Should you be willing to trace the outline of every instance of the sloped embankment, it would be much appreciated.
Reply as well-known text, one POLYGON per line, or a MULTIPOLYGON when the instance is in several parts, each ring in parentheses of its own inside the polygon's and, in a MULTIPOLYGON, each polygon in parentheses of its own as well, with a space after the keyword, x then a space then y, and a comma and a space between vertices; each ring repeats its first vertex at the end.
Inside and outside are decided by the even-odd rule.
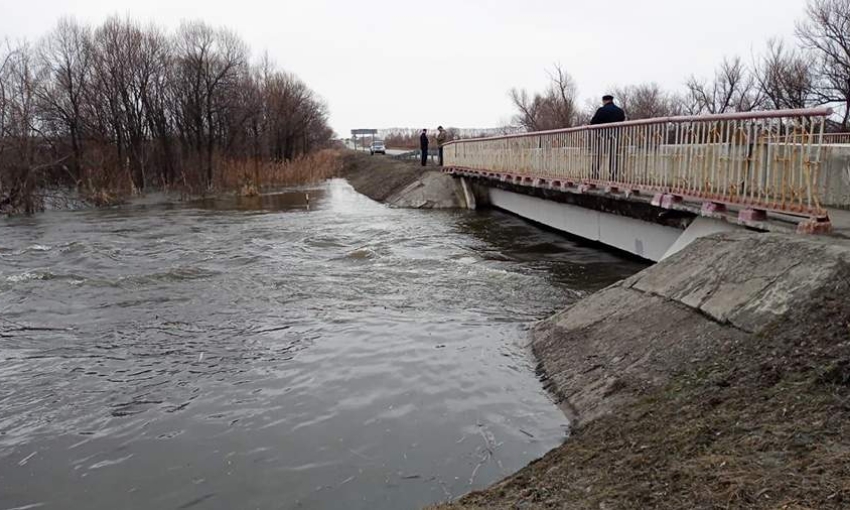
POLYGON ((466 200, 459 181, 433 167, 422 167, 413 162, 394 160, 384 156, 374 156, 348 151, 345 156, 343 177, 359 192, 377 201, 385 203, 393 207, 425 209, 440 209, 467 208, 466 200))
POLYGON ((667 508, 850 508, 850 245, 824 239, 764 234, 735 233, 703 238, 675 256, 595 294, 539 324, 532 332, 532 347, 548 386, 578 425, 567 443, 486 491, 471 494, 449 508, 581 508, 596 509, 667 508))

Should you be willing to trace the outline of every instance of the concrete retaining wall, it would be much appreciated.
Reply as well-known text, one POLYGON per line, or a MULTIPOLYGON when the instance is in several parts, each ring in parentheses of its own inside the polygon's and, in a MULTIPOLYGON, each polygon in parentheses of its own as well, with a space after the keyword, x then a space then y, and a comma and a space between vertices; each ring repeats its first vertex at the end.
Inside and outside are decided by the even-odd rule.
POLYGON ((850 209, 850 145, 831 145, 823 147, 822 166, 818 178, 818 185, 819 193, 823 206, 842 209, 850 209))
POLYGON ((639 396, 644 389, 661 385, 674 373, 686 370, 691 364, 707 360, 737 342, 746 342, 750 336, 762 334, 783 320, 794 310, 804 309, 818 292, 836 279, 844 277, 850 264, 850 243, 834 239, 763 233, 736 232, 700 238, 680 252, 632 277, 592 295, 535 327, 531 337, 531 346, 547 378, 549 387, 572 418, 584 421, 592 420, 639 396))
POLYGON ((468 192, 464 190, 463 184, 460 179, 455 179, 448 175, 434 171, 424 172, 417 180, 388 197, 385 202, 392 207, 407 208, 434 209, 469 208, 474 208, 474 204, 468 204, 468 192))

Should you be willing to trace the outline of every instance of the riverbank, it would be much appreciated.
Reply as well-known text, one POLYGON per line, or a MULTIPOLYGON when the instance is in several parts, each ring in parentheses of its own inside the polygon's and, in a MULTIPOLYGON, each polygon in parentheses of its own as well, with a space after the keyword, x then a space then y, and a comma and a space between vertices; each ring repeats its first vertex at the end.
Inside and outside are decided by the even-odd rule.
POLYGON ((850 326, 850 245, 831 239, 763 234, 735 233, 700 239, 679 254, 593 295, 535 326, 530 343, 545 382, 574 423, 572 435, 563 445, 503 481, 438 509, 575 508, 579 509, 690 508, 838 509, 850 506, 850 326))
POLYGON ((212 185, 193 183, 184 177, 169 185, 151 185, 143 190, 135 188, 129 178, 116 182, 96 184, 90 181, 72 186, 48 185, 30 187, 25 191, 15 188, 0 190, 0 215, 13 216, 52 210, 100 208, 144 203, 177 202, 232 195, 251 197, 296 186, 314 184, 339 176, 343 173, 345 151, 334 149, 324 149, 300 156, 290 161, 224 160, 219 162, 212 185))
POLYGON ((220 169, 215 187, 208 189, 182 185, 163 187, 150 187, 143 192, 128 186, 121 188, 65 188, 56 186, 43 189, 34 189, 26 201, 27 207, 17 207, 9 197, 0 196, 0 215, 12 216, 49 210, 82 209, 130 205, 180 202, 232 195, 251 197, 294 186, 314 184, 335 177, 343 177, 361 194, 392 207, 422 209, 442 209, 467 208, 472 195, 465 194, 460 181, 440 172, 436 166, 422 167, 414 161, 392 159, 386 156, 373 156, 360 152, 328 149, 310 154, 291 162, 252 164, 248 162, 229 162, 220 169))
POLYGON ((382 155, 371 156, 363 152, 347 151, 343 158, 343 177, 360 193, 376 201, 385 203, 393 207, 427 209, 440 209, 467 208, 467 202, 460 181, 440 172, 439 167, 431 166, 423 167, 414 161, 392 159, 382 155))

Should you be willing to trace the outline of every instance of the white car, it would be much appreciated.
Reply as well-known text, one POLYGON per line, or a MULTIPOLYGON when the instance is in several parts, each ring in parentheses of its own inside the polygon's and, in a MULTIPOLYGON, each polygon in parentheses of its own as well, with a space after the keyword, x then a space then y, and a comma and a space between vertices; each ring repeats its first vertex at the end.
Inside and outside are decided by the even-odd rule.
POLYGON ((374 155, 375 153, 386 154, 386 149, 383 141, 373 141, 370 147, 370 155, 374 155))

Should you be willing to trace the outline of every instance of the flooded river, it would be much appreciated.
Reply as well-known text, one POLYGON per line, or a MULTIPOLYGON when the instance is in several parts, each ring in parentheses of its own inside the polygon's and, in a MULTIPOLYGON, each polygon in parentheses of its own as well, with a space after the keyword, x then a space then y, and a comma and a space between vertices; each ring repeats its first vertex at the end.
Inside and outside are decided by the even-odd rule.
POLYGON ((180 204, 136 205, 119 209, 47 213, 28 218, 0 219, 0 509, 413 509, 482 488, 540 456, 564 440, 569 425, 534 376, 534 362, 520 345, 530 324, 584 295, 641 269, 641 265, 571 241, 498 212, 392 210, 357 194, 345 181, 335 180, 318 187, 254 199, 224 199, 180 204))

